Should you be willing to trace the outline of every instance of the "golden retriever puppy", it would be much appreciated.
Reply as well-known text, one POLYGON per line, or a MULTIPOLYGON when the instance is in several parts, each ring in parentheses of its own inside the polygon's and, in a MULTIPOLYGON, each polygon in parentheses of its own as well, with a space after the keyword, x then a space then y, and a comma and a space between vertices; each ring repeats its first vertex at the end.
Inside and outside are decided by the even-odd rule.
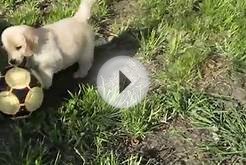
POLYGON ((42 85, 46 89, 50 88, 52 84, 53 75, 58 72, 78 62, 79 64, 79 69, 74 75, 75 78, 82 78, 86 76, 93 63, 94 53, 94 34, 92 28, 87 22, 91 15, 91 9, 95 0, 83 0, 79 9, 74 16, 59 21, 55 23, 38 28, 34 28, 26 25, 14 26, 5 29, 2 34, 2 41, 4 49, 7 51, 10 65, 18 65, 22 63, 24 59, 27 59, 27 67, 29 67, 38 73, 40 77, 42 85))

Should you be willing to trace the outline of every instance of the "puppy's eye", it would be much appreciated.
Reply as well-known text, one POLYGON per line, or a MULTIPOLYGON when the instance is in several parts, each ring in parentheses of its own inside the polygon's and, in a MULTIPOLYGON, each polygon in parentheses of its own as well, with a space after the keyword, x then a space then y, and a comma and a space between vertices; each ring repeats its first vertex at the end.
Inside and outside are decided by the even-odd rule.
POLYGON ((16 50, 20 50, 22 47, 23 46, 18 46, 17 45, 16 50))

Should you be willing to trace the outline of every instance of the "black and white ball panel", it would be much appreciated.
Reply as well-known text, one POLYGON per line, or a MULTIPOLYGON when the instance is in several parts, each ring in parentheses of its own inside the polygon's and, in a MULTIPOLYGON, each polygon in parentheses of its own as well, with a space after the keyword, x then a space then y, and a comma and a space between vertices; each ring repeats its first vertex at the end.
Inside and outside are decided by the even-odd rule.
POLYGON ((14 68, 10 69, 10 70, 6 72, 5 78, 6 82, 10 88, 15 89, 23 89, 29 86, 29 85, 31 81, 31 76, 30 72, 22 68, 14 68))
POLYGON ((43 99, 44 97, 42 88, 38 87, 33 87, 35 88, 31 88, 29 92, 27 94, 24 104, 26 108, 29 112, 32 112, 36 110, 42 105, 43 99))
POLYGON ((12 93, 8 91, 2 91, 4 92, 0 92, 0 103, 1 107, 0 108, 3 113, 9 115, 13 115, 17 113, 19 111, 20 107, 19 99, 12 93))
POLYGON ((18 67, 10 67, 12 68, 7 68, 3 73, 2 71, 2 75, 0 78, 0 111, 5 114, 14 117, 28 116, 30 113, 37 110, 41 105, 43 101, 44 96, 43 94, 43 90, 40 83, 36 77, 30 72, 27 69, 18 67))

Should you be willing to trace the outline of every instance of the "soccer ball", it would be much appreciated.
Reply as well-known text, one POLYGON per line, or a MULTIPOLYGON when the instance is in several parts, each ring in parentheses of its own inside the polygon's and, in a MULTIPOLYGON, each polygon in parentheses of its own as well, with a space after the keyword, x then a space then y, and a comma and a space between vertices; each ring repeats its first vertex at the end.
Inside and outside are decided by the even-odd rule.
POLYGON ((41 107, 43 100, 44 96, 42 87, 37 74, 34 72, 27 69, 23 67, 8 67, 2 73, 0 77, 0 110, 3 114, 8 116, 12 119, 24 118, 30 116, 32 112, 36 111, 37 109, 41 107))

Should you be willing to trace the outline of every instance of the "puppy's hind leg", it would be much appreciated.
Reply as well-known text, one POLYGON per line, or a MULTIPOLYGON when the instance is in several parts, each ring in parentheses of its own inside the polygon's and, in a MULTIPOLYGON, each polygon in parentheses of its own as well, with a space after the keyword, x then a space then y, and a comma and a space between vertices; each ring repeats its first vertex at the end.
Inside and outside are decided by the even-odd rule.
POLYGON ((78 62, 79 66, 78 71, 74 73, 74 78, 82 78, 86 77, 89 71, 92 66, 94 57, 94 47, 91 47, 87 48, 81 56, 78 62))

